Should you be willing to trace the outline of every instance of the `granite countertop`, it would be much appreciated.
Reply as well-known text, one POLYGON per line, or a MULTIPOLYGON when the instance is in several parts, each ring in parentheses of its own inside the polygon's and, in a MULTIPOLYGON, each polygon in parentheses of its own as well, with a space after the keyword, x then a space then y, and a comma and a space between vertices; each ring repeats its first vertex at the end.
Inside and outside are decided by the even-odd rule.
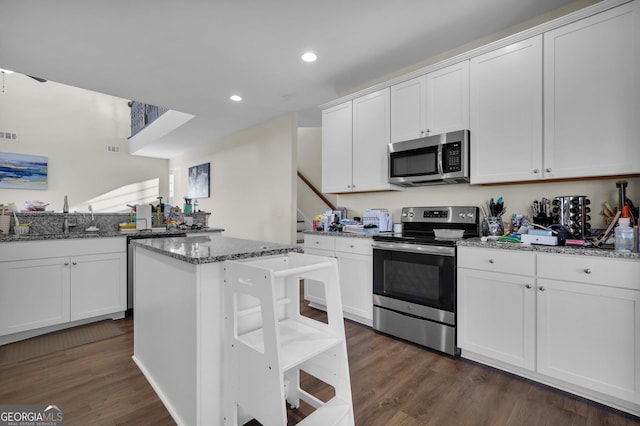
POLYGON ((634 252, 617 252, 611 247, 598 248, 592 247, 550 246, 492 241, 482 242, 480 238, 471 238, 457 241, 457 246, 475 247, 497 249, 517 250, 524 251, 530 251, 538 253, 552 253, 600 257, 619 258, 640 260, 640 253, 634 252))
POLYGON ((133 240, 132 244, 179 260, 194 264, 200 264, 218 262, 230 260, 275 255, 302 251, 300 246, 218 236, 213 237, 207 236, 197 236, 195 237, 179 237, 133 240))
POLYGON ((142 235, 146 233, 150 235, 156 236, 160 235, 168 237, 179 235, 186 232, 187 234, 194 233, 212 233, 225 231, 221 228, 201 228, 203 229, 185 230, 174 230, 158 232, 141 231, 135 232, 106 231, 86 232, 55 233, 39 234, 27 234, 15 235, 15 234, 0 238, 0 243, 5 242, 34 241, 72 239, 97 238, 119 237, 130 236, 135 236, 142 235))

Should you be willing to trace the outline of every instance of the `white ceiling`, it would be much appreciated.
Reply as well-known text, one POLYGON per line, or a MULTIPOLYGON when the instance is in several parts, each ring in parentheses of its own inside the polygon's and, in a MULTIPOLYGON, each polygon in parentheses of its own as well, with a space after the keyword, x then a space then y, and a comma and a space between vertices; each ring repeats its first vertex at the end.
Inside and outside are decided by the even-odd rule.
POLYGON ((0 67, 61 83, 193 114, 195 118, 157 142, 153 155, 168 158, 179 154, 189 147, 212 141, 288 112, 299 112, 300 126, 318 126, 321 120, 318 106, 353 88, 456 47, 507 28, 567 4, 570 0, 265 0, 135 0, 88 1, 84 0, 0 0, 0 67), (315 51, 319 59, 311 64, 302 62, 299 57, 307 50, 315 51), (241 103, 230 102, 229 96, 235 93, 245 98, 241 103))

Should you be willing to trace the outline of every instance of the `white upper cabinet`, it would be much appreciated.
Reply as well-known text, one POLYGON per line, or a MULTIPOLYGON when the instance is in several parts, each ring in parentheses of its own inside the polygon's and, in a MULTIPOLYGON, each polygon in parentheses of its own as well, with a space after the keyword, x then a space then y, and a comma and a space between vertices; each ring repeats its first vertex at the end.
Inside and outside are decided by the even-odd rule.
POLYGON ((640 172, 640 144, 637 139, 640 132, 640 23, 639 2, 632 2, 545 33, 544 38, 544 60, 545 98, 544 113, 545 125, 544 164, 545 178, 557 178, 616 175, 640 172))
POLYGON ((352 104, 353 102, 349 101, 322 111, 322 192, 328 193, 351 192, 352 180, 352 104))
POLYGON ((467 60, 422 76, 391 86, 391 142, 397 142, 469 128, 469 64, 467 60))
POLYGON ((388 168, 387 147, 390 141, 390 88, 386 88, 322 111, 322 192, 331 193, 359 192, 402 189, 388 183, 388 168))
POLYGON ((487 183, 534 180, 542 178, 542 36, 540 35, 470 59, 470 148, 471 158, 470 179, 471 183, 487 183))
POLYGON ((353 100, 353 191, 371 191, 391 188, 388 182, 388 159, 387 148, 390 141, 390 103, 389 99, 390 89, 386 88, 353 100))
POLYGON ((426 100, 427 130, 433 135, 469 128, 469 60, 444 68, 426 75, 426 100))

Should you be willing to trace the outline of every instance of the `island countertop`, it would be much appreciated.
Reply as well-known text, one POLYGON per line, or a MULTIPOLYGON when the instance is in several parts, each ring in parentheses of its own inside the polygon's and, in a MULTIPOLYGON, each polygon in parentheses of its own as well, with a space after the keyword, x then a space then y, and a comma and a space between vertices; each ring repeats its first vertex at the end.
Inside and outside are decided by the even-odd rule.
POLYGON ((301 248, 296 245, 291 245, 218 236, 198 236, 188 237, 132 240, 132 244, 179 260, 194 264, 200 264, 218 262, 237 259, 284 254, 290 252, 301 252, 301 248))

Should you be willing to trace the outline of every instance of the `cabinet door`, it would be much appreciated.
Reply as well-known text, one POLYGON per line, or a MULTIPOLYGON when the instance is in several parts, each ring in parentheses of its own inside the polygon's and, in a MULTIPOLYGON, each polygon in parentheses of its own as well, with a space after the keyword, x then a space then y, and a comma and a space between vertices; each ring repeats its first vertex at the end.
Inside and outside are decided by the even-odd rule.
POLYGON ((70 304, 69 267, 69 258, 50 258, 43 259, 0 263, 0 335, 6 335, 53 325, 68 322, 70 318, 69 309, 70 304))
POLYGON ((434 135, 469 128, 469 61, 464 62, 444 68, 426 75, 426 102, 427 134, 434 135))
POLYGON ((373 290, 373 261, 372 255, 366 255, 341 252, 336 252, 339 273, 343 312, 344 316, 370 326, 373 318, 372 310, 373 304, 372 298, 373 290))
POLYGON ((533 277, 528 277, 459 268, 458 272, 457 303, 457 337, 458 345, 463 351, 468 350, 500 361, 531 370, 535 369, 535 290, 533 277))
POLYGON ((426 80, 425 76, 422 76, 397 84, 391 87, 391 141, 394 142, 404 141, 426 136, 426 104, 425 100, 426 88, 426 80))
POLYGON ((390 141, 390 88, 381 90, 353 100, 353 191, 369 191, 387 189, 391 187, 388 183, 388 145, 390 141))
POLYGON ((352 192, 352 139, 353 135, 352 120, 352 102, 350 101, 322 111, 322 192, 328 193, 337 192, 352 192))
POLYGON ((640 129, 640 81, 640 4, 633 2, 546 33, 544 38, 545 66, 545 132, 544 157, 545 177, 552 178, 616 175, 640 172, 640 145, 637 139, 640 129))
MULTIPOLYGON (((335 251, 335 243, 336 237, 323 235, 311 234, 304 234, 304 253, 309 254, 328 257, 334 257, 335 251)), ((304 284, 304 299, 317 305, 326 306, 326 295, 323 283, 321 282, 305 279, 304 284)))
POLYGON ((471 59, 470 66, 470 150, 471 154, 470 177, 471 184, 534 180, 542 178, 542 36, 537 36, 471 59))
POLYGON ((94 317, 119 312, 126 310, 126 256, 123 252, 106 254, 72 257, 71 262, 71 320, 75 320, 94 317))
POLYGON ((640 402, 640 291, 544 279, 538 279, 538 371, 543 374, 635 403, 640 402))

